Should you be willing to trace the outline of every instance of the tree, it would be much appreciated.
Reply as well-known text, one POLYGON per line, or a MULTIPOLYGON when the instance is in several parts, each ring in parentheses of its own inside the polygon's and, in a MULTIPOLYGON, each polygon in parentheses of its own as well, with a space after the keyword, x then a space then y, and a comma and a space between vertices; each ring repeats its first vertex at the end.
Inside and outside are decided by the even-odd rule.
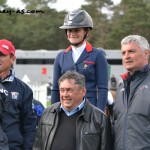
POLYGON ((104 8, 107 8, 108 10, 113 6, 113 2, 110 0, 85 0, 89 3, 86 5, 82 5, 82 9, 85 9, 91 16, 93 20, 94 28, 93 32, 89 40, 90 43, 96 47, 104 47, 105 38, 108 30, 109 24, 108 20, 108 16, 102 12, 103 7, 104 8))
POLYGON ((3 7, 6 3, 7 0, 1 0, 0 2, 0 6, 3 7))
POLYGON ((46 49, 50 50, 48 49, 56 50, 60 47, 64 45, 65 46, 64 38, 62 38, 62 34, 60 30, 59 31, 59 27, 62 22, 60 23, 61 20, 59 19, 63 16, 64 18, 64 12, 60 14, 56 11, 52 9, 44 9, 45 13, 40 15, 28 15, 18 16, 17 19, 17 23, 14 29, 14 33, 17 33, 17 35, 15 39, 15 43, 17 46, 17 48, 20 48, 26 50, 46 49), (55 19, 54 17, 55 15, 55 19))
POLYGON ((23 1, 26 5, 26 8, 29 9, 40 9, 47 8, 49 3, 54 3, 58 0, 22 0, 22 3, 23 1))
POLYGON ((141 0, 140 1, 134 0, 122 0, 120 4, 114 8, 114 15, 111 21, 111 25, 109 29, 109 33, 107 36, 105 43, 105 47, 108 49, 119 49, 120 47, 120 42, 122 38, 128 35, 133 34, 138 34, 142 35, 148 39, 149 41, 150 39, 150 34, 149 30, 150 26, 150 7, 148 4, 141 0))
MULTIPOLYGON (((43 13, 24 13, 22 14, 18 12, 26 11, 26 9, 21 10, 9 8, 7 5, 4 9, 4 6, 3 9, 13 12, 12 14, 5 13, 2 15, 0 15, 1 22, 0 27, 1 34, 0 35, 0 39, 5 38, 11 41, 12 41, 17 49, 31 50, 40 49, 51 49, 56 50, 61 48, 65 48, 67 44, 67 40, 61 37, 64 37, 64 31, 63 33, 60 29, 59 31, 59 26, 62 25, 66 12, 63 12, 59 13, 54 9, 50 9, 49 7, 45 7, 41 9, 43 13)), ((35 12, 38 9, 33 7, 33 9, 27 9, 28 10, 35 12)))
MULTIPOLYGON (((26 5, 26 10, 33 11, 40 10, 44 13, 23 13, 25 14, 18 13, 14 13, 20 10, 10 8, 6 4, 6 0, 1 0, 0 3, 1 7, 0 8, 1 10, 5 9, 14 12, 10 15, 9 13, 1 13, 0 16, 1 23, 0 24, 0 32, 1 30, 0 38, 5 38, 13 42, 17 49, 23 49, 27 50, 42 49, 54 50, 67 48, 68 44, 68 40, 64 37, 65 33, 64 30, 60 30, 59 27, 64 23, 64 18, 67 13, 66 11, 57 12, 55 9, 51 9, 49 3, 56 2, 56 0, 22 0, 26 5)), ((120 42, 122 38, 130 34, 139 34, 145 36, 150 42, 150 34, 149 30, 150 26, 150 3, 146 2, 149 0, 122 0, 121 3, 116 6, 114 6, 111 0, 86 0, 87 5, 82 5, 81 8, 87 11, 91 16, 93 20, 94 24, 94 29, 92 34, 89 39, 89 42, 95 47, 102 47, 105 49, 120 49, 120 42), (111 10, 113 13, 113 17, 109 17, 108 14, 104 14, 103 8, 107 8, 107 10, 111 10)))

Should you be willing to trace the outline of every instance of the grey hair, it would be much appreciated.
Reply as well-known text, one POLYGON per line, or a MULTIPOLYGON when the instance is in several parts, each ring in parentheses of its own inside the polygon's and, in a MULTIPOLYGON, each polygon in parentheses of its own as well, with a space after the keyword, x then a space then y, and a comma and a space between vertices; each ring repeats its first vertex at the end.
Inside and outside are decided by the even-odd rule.
POLYGON ((80 89, 81 88, 85 87, 85 79, 84 75, 80 74, 75 71, 67 71, 65 74, 60 77, 58 82, 60 86, 60 83, 64 81, 66 79, 71 79, 75 80, 75 84, 79 85, 80 89))
POLYGON ((123 39, 122 38, 121 45, 123 45, 128 44, 133 42, 134 43, 138 45, 143 51, 146 50, 150 51, 150 46, 148 41, 145 37, 138 35, 130 35, 128 36, 123 39))

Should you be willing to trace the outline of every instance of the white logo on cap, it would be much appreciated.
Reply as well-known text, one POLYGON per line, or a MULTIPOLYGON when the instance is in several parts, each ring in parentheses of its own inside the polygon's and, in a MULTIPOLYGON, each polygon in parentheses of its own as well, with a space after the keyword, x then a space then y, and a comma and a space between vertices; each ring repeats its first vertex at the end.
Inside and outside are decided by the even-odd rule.
POLYGON ((2 47, 7 49, 8 51, 9 49, 9 47, 8 46, 3 44, 2 47))

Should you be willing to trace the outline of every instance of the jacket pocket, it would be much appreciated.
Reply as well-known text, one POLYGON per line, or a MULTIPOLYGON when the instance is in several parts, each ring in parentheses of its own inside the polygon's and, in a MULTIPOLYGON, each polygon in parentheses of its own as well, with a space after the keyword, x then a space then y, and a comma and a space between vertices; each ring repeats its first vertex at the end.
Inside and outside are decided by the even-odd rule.
POLYGON ((84 150, 99 149, 100 147, 100 143, 101 145, 100 140, 100 132, 91 132, 85 131, 83 134, 83 144, 84 150))

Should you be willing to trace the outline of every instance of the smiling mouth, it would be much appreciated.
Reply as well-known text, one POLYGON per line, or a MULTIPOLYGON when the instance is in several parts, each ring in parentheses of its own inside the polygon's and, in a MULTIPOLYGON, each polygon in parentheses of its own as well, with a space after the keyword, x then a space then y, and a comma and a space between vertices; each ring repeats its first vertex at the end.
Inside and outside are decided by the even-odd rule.
POLYGON ((124 63, 128 64, 131 64, 133 62, 131 61, 128 61, 124 63))
POLYGON ((63 98, 63 100, 68 101, 70 101, 70 99, 63 98))

